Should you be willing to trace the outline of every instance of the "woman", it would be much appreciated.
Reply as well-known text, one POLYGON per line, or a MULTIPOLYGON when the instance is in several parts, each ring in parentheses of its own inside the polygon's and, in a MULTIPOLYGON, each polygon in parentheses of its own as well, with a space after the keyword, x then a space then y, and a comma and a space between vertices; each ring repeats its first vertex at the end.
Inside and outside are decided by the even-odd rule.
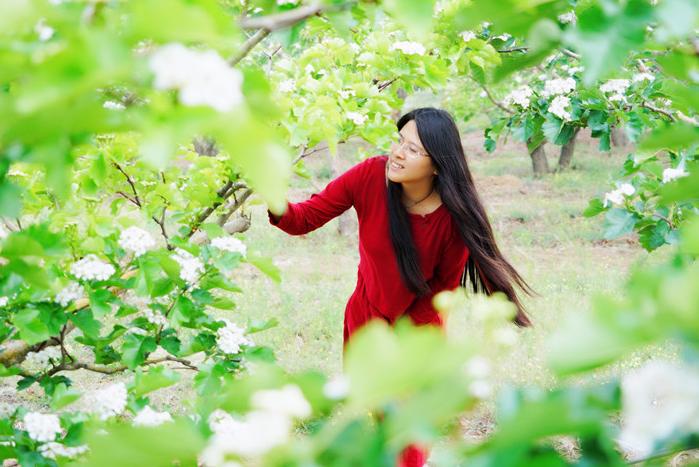
MULTIPOLYGON (((321 226, 353 206, 358 214, 360 260, 357 285, 346 306, 344 321, 344 342, 345 346, 354 332, 372 319, 381 319, 393 324, 400 317, 407 316, 417 325, 442 325, 442 319, 431 303, 437 292, 471 284, 473 291, 486 293, 503 292, 516 306, 515 324, 528 327, 530 322, 516 293, 515 286, 531 295, 531 289, 500 252, 493 235, 493 231, 472 180, 455 123, 447 111, 431 108, 419 108, 401 117, 397 124, 399 133, 389 155, 372 157, 358 164, 331 182, 323 191, 300 203, 288 203, 287 211, 281 217, 268 213, 272 224, 292 235, 303 235, 321 226)), ((403 453, 399 465, 423 465, 425 453, 411 445, 403 453)))

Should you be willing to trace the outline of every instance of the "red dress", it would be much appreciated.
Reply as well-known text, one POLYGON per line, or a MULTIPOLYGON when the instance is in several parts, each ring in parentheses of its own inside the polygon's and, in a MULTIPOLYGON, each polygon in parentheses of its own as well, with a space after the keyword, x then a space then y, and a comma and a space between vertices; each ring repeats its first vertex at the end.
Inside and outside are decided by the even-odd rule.
MULTIPOLYGON (((352 207, 356 209, 359 225, 359 249, 360 257, 357 285, 346 306, 345 311, 343 341, 345 346, 353 333, 372 319, 382 319, 392 324, 402 316, 407 316, 417 325, 431 324, 441 326, 442 319, 431 303, 436 293, 458 287, 469 253, 445 204, 427 215, 409 214, 413 236, 422 272, 433 292, 423 297, 418 297, 403 284, 390 236, 387 202, 386 173, 387 156, 376 156, 359 163, 329 183, 325 189, 304 202, 288 204, 288 210, 278 219, 268 212, 270 223, 292 235, 303 235, 318 228, 352 207)), ((427 450, 412 443, 404 448, 397 461, 397 467, 421 467, 427 460, 427 450)))
POLYGON ((431 303, 435 293, 457 288, 469 253, 448 210, 444 204, 431 213, 423 215, 409 213, 413 237, 422 271, 432 291, 428 296, 418 297, 403 284, 390 236, 387 202, 386 175, 387 156, 375 156, 359 163, 329 183, 323 191, 300 203, 288 203, 288 210, 278 220, 269 213, 269 222, 291 235, 303 235, 318 228, 352 207, 356 209, 359 226, 359 249, 360 257, 357 285, 346 306, 344 321, 344 341, 345 345, 353 333, 371 319, 382 319, 393 325, 400 316, 407 316, 417 325, 427 324, 442 325, 442 319, 431 303))

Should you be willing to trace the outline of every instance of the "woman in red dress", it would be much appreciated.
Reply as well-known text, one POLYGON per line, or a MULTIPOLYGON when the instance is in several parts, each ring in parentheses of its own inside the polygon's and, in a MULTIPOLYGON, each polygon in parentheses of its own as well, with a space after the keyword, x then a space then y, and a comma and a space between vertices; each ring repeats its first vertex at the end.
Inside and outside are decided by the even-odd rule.
MULTIPOLYGON (((354 206, 359 222, 359 263, 357 285, 346 306, 344 321, 344 345, 348 343, 353 333, 372 319, 380 319, 392 324, 405 315, 416 325, 442 325, 442 319, 431 303, 433 296, 439 292, 470 284, 474 292, 502 292, 516 305, 517 313, 514 320, 517 325, 528 326, 530 322, 514 288, 531 294, 531 289, 501 253, 495 241, 491 225, 476 190, 467 163, 456 124, 447 111, 431 108, 420 108, 406 114, 397 123, 398 135, 389 155, 372 157, 356 165, 329 183, 325 189, 304 202, 287 204, 287 209, 280 217, 269 212, 269 222, 291 235, 302 235, 318 228, 354 206)), ((410 444, 401 455, 398 466, 422 466, 426 459, 426 451, 410 444)))

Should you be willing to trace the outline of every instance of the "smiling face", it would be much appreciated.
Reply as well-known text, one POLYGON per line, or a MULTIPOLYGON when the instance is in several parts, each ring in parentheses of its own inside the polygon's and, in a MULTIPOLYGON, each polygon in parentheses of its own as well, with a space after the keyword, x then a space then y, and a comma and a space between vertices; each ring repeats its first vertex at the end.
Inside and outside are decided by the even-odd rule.
POLYGON ((388 179, 396 183, 415 182, 423 181, 434 177, 436 169, 431 158, 428 154, 421 142, 418 133, 416 124, 414 120, 409 120, 399 132, 399 143, 394 143, 389 154, 388 171, 388 179))

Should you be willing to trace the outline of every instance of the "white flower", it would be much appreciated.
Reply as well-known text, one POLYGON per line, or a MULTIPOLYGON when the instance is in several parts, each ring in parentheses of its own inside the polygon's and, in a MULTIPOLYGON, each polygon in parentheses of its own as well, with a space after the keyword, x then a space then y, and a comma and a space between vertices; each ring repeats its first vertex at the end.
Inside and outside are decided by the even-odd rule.
MULTIPOLYGON (((601 91, 606 94, 610 94, 610 93, 614 95, 614 100, 622 100, 618 97, 623 95, 626 91, 630 85, 630 81, 626 79, 611 79, 606 82, 599 87, 601 91)), ((609 99, 612 100, 612 98, 609 99)))
POLYGON ((0 308, 3 307, 7 306, 7 305, 9 302, 9 298, 6 296, 0 296, 0 308))
POLYGON ((52 362, 60 362, 62 358, 62 354, 60 348, 55 346, 48 347, 38 352, 32 352, 28 353, 25 359, 25 363, 33 368, 45 369, 49 367, 52 362))
POLYGON ((58 416, 54 414, 43 414, 35 412, 29 412, 23 417, 24 428, 28 433, 30 438, 36 441, 43 442, 53 441, 61 431, 60 421, 58 416))
POLYGON ((473 378, 480 379, 485 378, 489 375, 491 370, 489 361, 485 357, 481 356, 474 356, 467 362, 465 366, 465 370, 468 375, 473 378))
POLYGON ((171 415, 167 412, 160 412, 153 410, 150 406, 146 405, 136 416, 133 421, 134 426, 141 426, 152 427, 160 425, 164 423, 173 421, 171 415))
POLYGON ((223 318, 225 325, 217 330, 216 342, 219 349, 226 354, 236 354, 240 352, 240 347, 243 345, 255 345, 252 341, 245 336, 245 330, 239 327, 235 324, 223 318))
POLYGON ((323 385, 323 393, 326 398, 333 400, 338 400, 346 398, 349 392, 349 386, 350 388, 349 380, 346 376, 342 375, 338 375, 323 385))
MULTIPOLYGON (((10 233, 3 225, 0 225, 0 240, 5 239, 10 233)), ((7 173, 10 175, 12 174, 7 173)), ((12 169, 9 170, 12 171, 12 169)))
POLYGON ((246 253, 246 245, 240 240, 234 237, 230 236, 224 237, 219 237, 212 239, 211 244, 212 247, 217 249, 240 254, 245 257, 246 253))
POLYGON ((604 206, 607 207, 610 203, 615 205, 619 205, 623 204, 625 196, 630 196, 635 193, 635 189, 632 184, 627 183, 623 183, 617 187, 619 188, 605 194, 604 199, 604 206))
POLYGON ((297 4, 299 0, 277 0, 276 3, 281 6, 284 5, 295 5, 297 4))
POLYGON ((574 11, 570 11, 570 12, 565 13, 558 16, 558 20, 563 24, 568 24, 570 23, 575 24, 577 19, 576 15, 574 11))
POLYGON ((83 286, 76 282, 72 281, 58 293, 55 298, 55 301, 64 307, 68 306, 70 303, 83 297, 86 295, 83 286))
POLYGON ((103 262, 93 254, 89 254, 70 266, 70 272, 79 279, 88 280, 107 280, 115 273, 115 269, 111 264, 103 262))
POLYGON ((468 42, 469 41, 476 38, 476 34, 472 31, 468 30, 460 33, 460 36, 464 42, 468 42))
POLYGON ((391 46, 390 50, 398 50, 402 51, 405 55, 424 55, 425 51, 425 47, 421 44, 417 42, 401 41, 395 43, 391 46))
POLYGON ((120 102, 110 100, 103 102, 103 108, 110 110, 123 110, 126 108, 124 104, 120 102))
POLYGON ((576 67, 570 67, 568 70, 569 75, 573 75, 576 73, 585 71, 583 66, 578 66, 576 67))
POLYGON ((143 313, 145 317, 148 322, 157 326, 164 326, 168 323, 167 319, 163 314, 156 312, 149 308, 146 308, 143 313))
POLYGON ((196 283, 203 272, 204 274, 204 265, 201 260, 185 250, 177 248, 172 258, 180 265, 180 277, 186 282, 191 285, 196 283))
POLYGON ((40 41, 45 42, 52 38, 55 32, 55 30, 46 24, 45 18, 41 18, 35 25, 34 29, 40 41))
POLYGON ((140 256, 149 250, 153 249, 156 245, 156 243, 152 236, 146 231, 136 226, 132 226, 121 232, 118 242, 123 249, 127 251, 133 252, 136 257, 140 256))
POLYGON ((309 65, 308 63, 304 69, 306 73, 311 74, 315 72, 315 69, 313 65, 309 63, 309 65))
POLYGON ((551 102, 549 106, 548 111, 562 120, 567 121, 571 120, 571 115, 566 109, 570 104, 570 100, 568 97, 559 95, 554 98, 551 102))
POLYGON ((93 411, 98 415, 101 420, 106 420, 113 416, 121 414, 126 407, 127 399, 127 392, 125 384, 121 382, 110 385, 93 393, 93 411))
POLYGON ((525 108, 529 107, 530 103, 530 99, 533 94, 532 89, 528 86, 523 86, 523 87, 516 89, 511 92, 504 98, 504 104, 509 105, 515 104, 525 108))
POLYGON ((576 87, 576 83, 575 79, 569 77, 567 78, 558 78, 549 80, 544 83, 544 89, 541 96, 548 97, 558 95, 567 94, 573 91, 576 87))
POLYGON ((695 368, 683 367, 664 361, 652 361, 624 376, 621 382, 623 427, 619 439, 620 445, 640 458, 645 457, 652 453, 654 443, 673 434, 694 433, 699 431, 699 374, 695 368))
POLYGON ((359 112, 354 112, 350 111, 346 113, 347 118, 351 120, 355 125, 361 125, 365 123, 368 117, 364 115, 359 112))
POLYGON ((251 400, 252 406, 258 409, 284 415, 288 417, 306 418, 311 415, 312 408, 297 385, 288 384, 280 389, 260 390, 253 394, 251 400))
POLYGON ((688 176, 689 174, 682 166, 677 168, 667 168, 663 170, 662 178, 664 183, 668 183, 682 177, 688 176))
POLYGON ((341 98, 344 99, 349 99, 350 97, 355 96, 355 91, 351 89, 347 89, 345 90, 341 90, 338 92, 341 98))
POLYGON ((240 71, 229 66, 227 62, 216 52, 212 50, 202 51, 191 50, 178 43, 172 43, 159 48, 150 58, 149 65, 155 76, 154 87, 161 90, 174 89, 179 90, 179 101, 188 106, 207 105, 221 112, 229 111, 242 102, 243 98, 241 87, 242 83, 242 75, 240 71))
POLYGON ((497 343, 503 346, 508 347, 512 347, 517 344, 519 339, 519 335, 515 329, 511 326, 503 326, 496 329, 493 333, 493 340, 497 343))
POLYGON ((485 399, 489 397, 492 393, 492 387, 488 381, 482 380, 476 380, 471 382, 468 389, 470 394, 475 397, 481 399, 485 399))
POLYGON ((63 444, 51 441, 47 443, 40 445, 38 449, 41 454, 45 457, 54 460, 58 457, 70 458, 74 458, 88 451, 88 445, 82 445, 71 447, 63 445, 63 444))
POLYGON ((284 415, 263 411, 254 411, 249 413, 241 420, 237 420, 229 416, 218 420, 213 436, 211 437, 207 446, 200 456, 200 462, 207 467, 219 466, 223 465, 228 454, 246 457, 253 457, 260 456, 276 446, 286 443, 289 439, 292 426, 290 419, 284 415))
POLYGON ((651 73, 647 72, 641 72, 643 73, 638 73, 633 76, 631 80, 635 83, 638 82, 647 81, 651 82, 655 80, 655 76, 651 73))
POLYGON ((288 79, 281 82, 278 87, 278 90, 283 93, 287 93, 291 92, 295 89, 296 85, 295 81, 292 79, 288 79))

